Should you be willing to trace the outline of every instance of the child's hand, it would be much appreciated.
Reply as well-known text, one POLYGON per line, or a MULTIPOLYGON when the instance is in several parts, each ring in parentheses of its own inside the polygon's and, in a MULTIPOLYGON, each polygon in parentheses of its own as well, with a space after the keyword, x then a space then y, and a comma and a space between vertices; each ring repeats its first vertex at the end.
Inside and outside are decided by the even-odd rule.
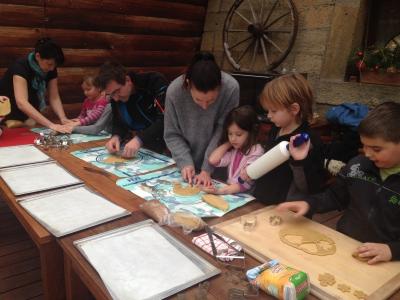
POLYGON ((214 194, 219 194, 218 192, 220 191, 216 189, 214 185, 213 185, 209 187, 203 186, 201 186, 201 190, 205 192, 205 193, 214 194))
POLYGON ((66 125, 54 124, 53 124, 48 127, 54 131, 61 133, 71 133, 71 128, 66 125))
POLYGON ((222 195, 231 194, 235 194, 240 192, 240 185, 238 184, 232 184, 225 186, 217 190, 217 193, 222 195))
POLYGON ((248 175, 246 169, 247 168, 243 168, 240 172, 240 178, 245 181, 248 182, 250 182, 252 180, 248 175))
POLYGON ((291 211, 295 213, 295 217, 297 217, 305 215, 308 211, 310 207, 308 203, 304 201, 292 201, 290 202, 285 202, 278 205, 275 209, 278 211, 282 212, 291 211))
POLYGON ((295 160, 302 160, 306 158, 310 149, 311 142, 309 140, 305 142, 301 145, 295 148, 293 144, 296 137, 300 136, 300 134, 296 134, 298 135, 291 136, 289 143, 289 150, 291 157, 295 160))
POLYGON ((60 118, 60 121, 62 125, 64 125, 69 124, 73 121, 69 119, 65 117, 66 118, 60 118))
POLYGON ((184 181, 188 182, 189 185, 191 185, 193 184, 193 180, 192 180, 195 175, 195 171, 194 166, 190 165, 187 165, 181 169, 181 174, 184 181))
POLYGON ((392 258, 392 254, 390 249, 388 245, 387 244, 375 243, 365 243, 360 246, 356 250, 361 258, 365 258, 368 257, 369 259, 367 263, 370 264, 374 264, 380 262, 390 261, 392 258))
POLYGON ((211 187, 212 185, 212 181, 209 173, 203 170, 199 173, 199 174, 195 176, 194 183, 197 185, 202 185, 205 187, 211 187))

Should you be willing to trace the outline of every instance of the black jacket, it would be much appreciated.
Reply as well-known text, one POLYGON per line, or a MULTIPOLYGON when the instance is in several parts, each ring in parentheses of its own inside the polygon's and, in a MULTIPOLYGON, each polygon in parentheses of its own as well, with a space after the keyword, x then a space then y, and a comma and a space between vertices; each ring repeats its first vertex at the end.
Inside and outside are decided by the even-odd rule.
POLYGON ((352 159, 340 172, 334 184, 323 193, 314 195, 309 197, 308 201, 313 212, 321 213, 333 210, 344 210, 344 213, 337 225, 337 230, 349 236, 362 242, 371 242, 388 244, 391 250, 393 260, 400 260, 400 173, 391 175, 383 182, 380 176, 379 170, 374 163, 365 157, 360 155, 352 159))
POLYGON ((129 140, 133 137, 132 131, 135 131, 137 135, 143 142, 143 146, 159 152, 166 148, 163 139, 163 112, 165 100, 165 95, 168 84, 168 82, 162 74, 157 72, 148 72, 146 73, 130 73, 128 74, 135 86, 135 93, 131 95, 125 104, 128 112, 132 120, 139 126, 135 128, 124 119, 121 112, 121 102, 111 101, 112 107, 113 119, 112 134, 119 136, 122 142, 129 140))
POLYGON ((292 199, 300 199, 305 195, 321 192, 325 177, 325 172, 323 167, 322 144, 318 136, 313 133, 306 121, 290 134, 277 137, 280 129, 274 125, 271 129, 264 147, 266 152, 278 144, 283 141, 289 141, 291 136, 304 132, 309 134, 312 146, 307 157, 301 161, 295 161, 291 159, 271 171, 263 176, 256 180, 256 185, 254 193, 256 199, 269 205, 283 202, 292 199))

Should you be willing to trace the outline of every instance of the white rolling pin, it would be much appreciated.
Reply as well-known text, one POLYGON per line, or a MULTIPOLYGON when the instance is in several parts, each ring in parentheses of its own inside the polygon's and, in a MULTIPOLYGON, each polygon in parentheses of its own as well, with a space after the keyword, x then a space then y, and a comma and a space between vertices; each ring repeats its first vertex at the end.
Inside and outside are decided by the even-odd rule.
MULTIPOLYGON (((249 177, 254 180, 259 178, 283 163, 288 160, 290 156, 289 149, 289 142, 283 141, 277 145, 264 154, 247 167, 246 171, 249 177)), ((301 133, 294 141, 293 146, 297 147, 301 145, 305 142, 309 140, 309 135, 306 133, 301 133)), ((239 177, 238 181, 241 183, 245 182, 239 177)))

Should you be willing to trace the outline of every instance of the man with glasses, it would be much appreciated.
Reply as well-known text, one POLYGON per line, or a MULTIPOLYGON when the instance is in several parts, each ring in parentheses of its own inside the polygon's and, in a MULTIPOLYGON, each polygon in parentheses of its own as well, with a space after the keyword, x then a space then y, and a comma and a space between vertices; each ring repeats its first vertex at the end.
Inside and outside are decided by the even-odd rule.
POLYGON ((121 64, 113 62, 107 62, 100 67, 99 73, 95 80, 97 85, 103 88, 111 103, 113 119, 112 126, 112 137, 106 144, 107 150, 111 153, 121 152, 122 157, 130 158, 134 156, 141 146, 148 148, 157 152, 162 152, 165 148, 165 144, 163 138, 163 118, 165 93, 168 85, 167 81, 163 75, 157 72, 138 73, 132 72, 128 73, 121 64))

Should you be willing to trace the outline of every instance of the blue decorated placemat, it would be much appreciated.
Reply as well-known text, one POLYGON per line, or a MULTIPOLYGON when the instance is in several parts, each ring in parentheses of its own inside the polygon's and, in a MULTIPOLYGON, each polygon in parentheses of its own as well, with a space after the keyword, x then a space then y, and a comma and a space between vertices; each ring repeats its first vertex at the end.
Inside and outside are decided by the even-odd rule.
POLYGON ((97 147, 88 149, 71 152, 71 154, 78 158, 90 163, 119 177, 129 177, 145 173, 152 171, 156 171, 175 164, 175 161, 171 158, 157 153, 147 149, 141 148, 132 159, 126 159, 110 154, 105 147, 97 147))
MULTIPOLYGON (((202 192, 192 196, 180 196, 174 193, 173 190, 174 184, 180 183, 183 186, 187 186, 187 183, 183 182, 180 172, 177 168, 169 168, 169 169, 131 177, 118 180, 117 185, 132 192, 146 200, 156 199, 168 207, 171 212, 183 211, 192 213, 200 217, 218 217, 222 216, 228 212, 242 206, 255 199, 252 195, 242 193, 231 195, 219 195, 222 197, 229 203, 229 209, 225 211, 220 210, 211 206, 202 200, 202 195, 206 194, 202 192)), ((221 187, 226 184, 213 180, 213 184, 217 187, 221 187)))
MULTIPOLYGON (((111 137, 111 135, 104 131, 103 131, 98 135, 90 135, 73 133, 71 134, 59 134, 60 136, 64 135, 69 137, 69 139, 71 139, 73 144, 75 144, 93 141, 107 139, 111 137)), ((32 128, 31 131, 37 133, 41 134, 40 133, 48 134, 53 131, 52 130, 48 128, 32 128)))

